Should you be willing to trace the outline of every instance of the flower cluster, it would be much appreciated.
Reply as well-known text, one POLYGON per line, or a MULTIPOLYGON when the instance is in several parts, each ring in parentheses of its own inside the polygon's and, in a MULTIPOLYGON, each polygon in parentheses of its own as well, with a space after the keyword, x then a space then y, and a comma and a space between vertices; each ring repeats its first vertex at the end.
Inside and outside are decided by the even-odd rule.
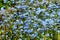
POLYGON ((42 1, 36 0, 20 0, 16 1, 14 0, 6 1, 8 0, 3 0, 3 3, 7 5, 6 7, 5 5, 1 7, 0 14, 0 33, 2 40, 5 40, 3 39, 8 40, 44 40, 46 35, 46 40, 50 39, 55 40, 56 40, 57 32, 60 32, 58 31, 57 30, 57 29, 60 25, 60 11, 59 7, 60 9, 59 3, 56 4, 51 2, 50 0, 50 2, 43 0, 42 1))

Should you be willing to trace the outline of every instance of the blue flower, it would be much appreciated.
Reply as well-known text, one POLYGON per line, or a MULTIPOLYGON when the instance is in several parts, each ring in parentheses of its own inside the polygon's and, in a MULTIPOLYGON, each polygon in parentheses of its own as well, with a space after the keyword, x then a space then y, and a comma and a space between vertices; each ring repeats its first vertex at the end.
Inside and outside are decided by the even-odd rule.
POLYGON ((29 37, 30 35, 31 39, 34 39, 35 38, 35 34, 30 34, 29 37))
POLYGON ((23 32, 23 29, 20 29, 20 32, 23 32))
POLYGON ((60 12, 56 13, 59 15, 57 16, 60 16, 60 12))
POLYGON ((50 17, 53 18, 54 16, 54 14, 50 14, 50 17))
POLYGON ((28 30, 26 29, 25 28, 24 33, 28 33, 28 30))
POLYGON ((39 15, 41 11, 41 9, 39 8, 35 9, 37 10, 36 13, 36 15, 39 15))
POLYGON ((20 18, 24 18, 25 16, 24 15, 20 15, 20 18))
POLYGON ((28 33, 32 33, 33 31, 33 29, 29 29, 28 32, 28 33))
POLYGON ((1 10, 4 11, 5 10, 4 7, 1 7, 1 10))
POLYGON ((39 31, 42 33, 45 32, 43 31, 47 29, 43 27, 43 29, 42 27, 39 31))
POLYGON ((5 22, 9 21, 5 19, 4 22, 5 22))
POLYGON ((54 21, 51 19, 47 19, 45 20, 47 24, 54 25, 54 21))
POLYGON ((23 24, 23 22, 24 21, 20 20, 20 24, 23 24))
POLYGON ((28 7, 25 5, 24 5, 19 8, 25 9, 28 7))
POLYGON ((49 13, 47 12, 45 12, 45 16, 49 16, 49 13))
POLYGON ((5 4, 7 1, 7 0, 3 0, 5 4))
POLYGON ((60 30, 58 30, 58 33, 60 33, 60 30))
POLYGON ((38 34, 37 32, 33 33, 35 34, 35 37, 39 35, 38 34))
POLYGON ((24 26, 24 29, 28 29, 29 27, 28 26, 24 26))
POLYGON ((13 4, 14 2, 14 0, 10 0, 12 1, 13 4))
POLYGON ((13 30, 13 34, 16 34, 18 32, 14 31, 13 30))
POLYGON ((19 5, 18 6, 14 6, 19 9, 21 6, 19 5))
POLYGON ((38 25, 39 24, 35 23, 34 22, 33 27, 37 28, 35 27, 38 27, 38 25))
POLYGON ((60 23, 60 20, 58 19, 55 21, 58 23, 60 23))
POLYGON ((48 37, 49 35, 47 32, 46 36, 48 37))
POLYGON ((47 23, 44 21, 42 21, 43 26, 44 26, 45 28, 47 23))
POLYGON ((14 25, 13 28, 13 30, 17 29, 16 25, 14 25))
POLYGON ((30 0, 30 4, 31 3, 35 0, 30 0))
POLYGON ((28 19, 24 21, 27 23, 30 24, 31 22, 32 21, 28 19))
POLYGON ((30 26, 26 23, 25 25, 24 23, 24 29, 28 29, 29 27, 30 26))

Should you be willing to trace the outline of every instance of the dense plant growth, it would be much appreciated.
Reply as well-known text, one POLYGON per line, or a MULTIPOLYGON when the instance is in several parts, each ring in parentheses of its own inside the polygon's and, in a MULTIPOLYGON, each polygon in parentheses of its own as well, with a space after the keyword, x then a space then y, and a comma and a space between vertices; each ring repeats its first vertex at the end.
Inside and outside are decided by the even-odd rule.
POLYGON ((53 3, 53 1, 43 0, 0 0, 0 40, 58 40, 57 37, 57 32, 60 32, 56 30, 58 29, 59 26, 60 28, 60 3, 58 1, 54 1, 53 3))

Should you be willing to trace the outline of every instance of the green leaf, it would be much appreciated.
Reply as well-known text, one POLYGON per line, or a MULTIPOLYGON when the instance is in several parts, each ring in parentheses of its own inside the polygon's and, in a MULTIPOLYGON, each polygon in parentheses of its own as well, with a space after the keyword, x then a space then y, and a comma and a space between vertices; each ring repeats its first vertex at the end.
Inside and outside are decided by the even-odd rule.
POLYGON ((2 32, 2 30, 0 30, 0 35, 2 32))
POLYGON ((43 0, 38 0, 40 2, 43 0))

